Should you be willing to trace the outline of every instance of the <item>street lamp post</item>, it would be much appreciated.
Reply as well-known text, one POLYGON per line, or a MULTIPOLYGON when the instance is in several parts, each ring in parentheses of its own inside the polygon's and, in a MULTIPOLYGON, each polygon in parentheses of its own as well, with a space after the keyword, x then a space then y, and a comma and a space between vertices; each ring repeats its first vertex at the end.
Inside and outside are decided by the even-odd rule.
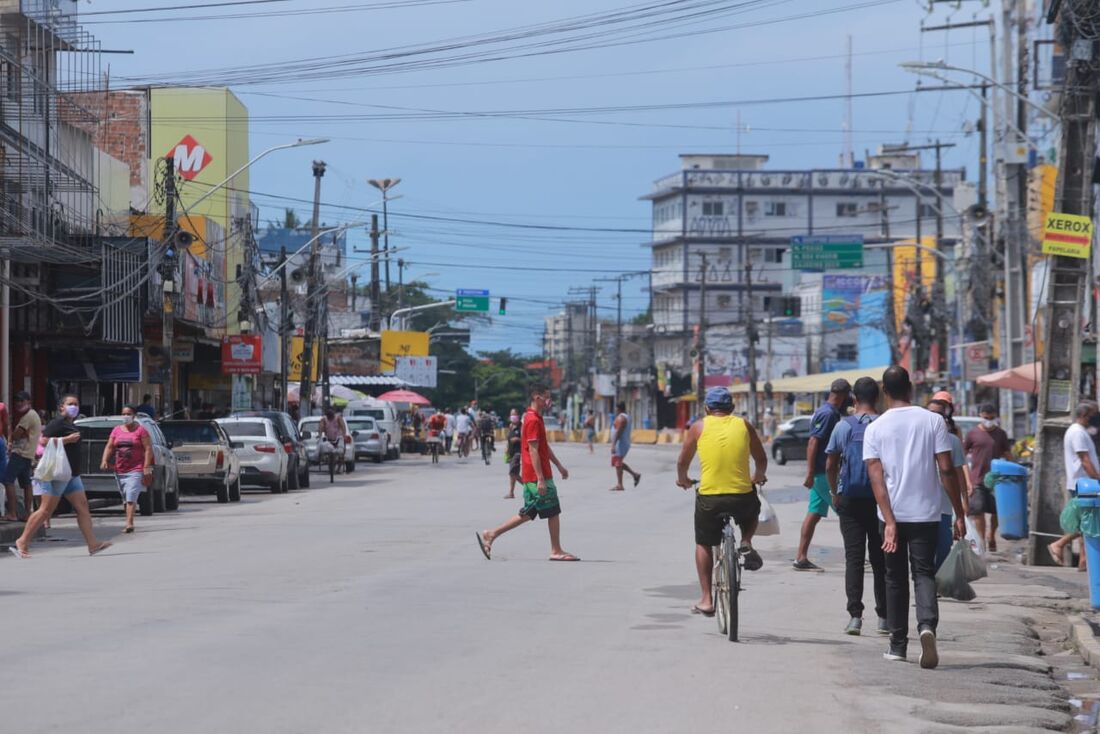
POLYGON ((369 179, 368 183, 382 192, 383 198, 383 249, 386 255, 385 260, 385 278, 387 294, 391 288, 390 272, 390 263, 388 239, 389 234, 388 221, 388 202, 390 198, 388 195, 388 191, 396 186, 401 182, 402 178, 385 178, 381 179, 369 179))

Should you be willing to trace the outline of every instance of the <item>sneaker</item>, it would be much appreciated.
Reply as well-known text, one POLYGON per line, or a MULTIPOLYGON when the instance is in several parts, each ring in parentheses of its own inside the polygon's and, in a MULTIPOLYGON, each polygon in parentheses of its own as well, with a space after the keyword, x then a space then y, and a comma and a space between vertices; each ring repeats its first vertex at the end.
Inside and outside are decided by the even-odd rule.
POLYGON ((921 653, 919 659, 919 664, 922 669, 932 669, 937 668, 939 660, 935 632, 929 628, 924 628, 920 633, 921 653))
POLYGON ((793 569, 797 571, 804 571, 821 572, 824 570, 807 559, 796 561, 792 564, 793 569))
POLYGON ((901 648, 894 648, 892 645, 889 650, 883 656, 885 660, 892 661, 898 661, 903 662, 907 660, 907 654, 905 649, 901 648))
POLYGON ((879 635, 886 636, 890 636, 890 629, 887 621, 885 618, 879 617, 878 622, 877 631, 879 635))
POLYGON ((861 634, 862 624, 862 618, 856 617, 852 617, 845 630, 845 634, 853 636, 858 636, 861 634))
POLYGON ((743 566, 746 571, 758 571, 763 565, 763 561, 760 555, 752 548, 748 546, 742 546, 738 552, 743 556, 743 566))

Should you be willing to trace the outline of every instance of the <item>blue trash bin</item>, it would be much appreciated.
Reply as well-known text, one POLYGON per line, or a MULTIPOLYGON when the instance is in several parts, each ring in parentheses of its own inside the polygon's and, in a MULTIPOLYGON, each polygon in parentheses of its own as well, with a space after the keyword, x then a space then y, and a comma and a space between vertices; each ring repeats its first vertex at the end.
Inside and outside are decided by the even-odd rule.
POLYGON ((1028 469, 1013 462, 1001 459, 994 459, 991 464, 991 471, 999 477, 994 487, 994 494, 996 503, 1000 534, 1006 540, 1026 539, 1028 535, 1028 506, 1027 487, 1028 469))
MULTIPOLYGON (((1091 606, 1095 609, 1100 609, 1100 536, 1090 534, 1085 531, 1084 536, 1085 551, 1087 560, 1091 606)), ((1094 522, 1085 522, 1085 516, 1096 513, 1100 513, 1100 497, 1090 496, 1083 497, 1079 496, 1076 501, 1082 513, 1083 525, 1083 532, 1086 526, 1097 527, 1100 523, 1094 522)))

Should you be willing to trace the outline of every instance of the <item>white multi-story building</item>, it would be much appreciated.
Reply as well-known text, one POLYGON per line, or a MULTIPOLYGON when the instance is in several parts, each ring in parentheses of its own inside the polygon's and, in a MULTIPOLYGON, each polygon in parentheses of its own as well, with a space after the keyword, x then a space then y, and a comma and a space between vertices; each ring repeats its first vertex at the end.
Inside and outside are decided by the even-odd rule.
MULTIPOLYGON (((945 247, 952 247, 959 235, 961 217, 954 207, 954 192, 966 176, 962 169, 942 170, 937 194, 935 171, 921 168, 918 154, 886 152, 869 158, 865 167, 846 169, 768 170, 766 155, 681 155, 681 170, 657 180, 645 199, 652 201, 652 232, 653 308, 656 362, 684 375, 692 369, 694 343, 699 325, 704 255, 706 264, 705 319, 709 328, 721 328, 725 340, 731 331, 744 333, 749 317, 747 266, 751 262, 752 319, 761 331, 781 295, 801 294, 804 302, 800 325, 784 324, 782 330, 788 353, 794 336, 807 337, 804 370, 819 369, 828 352, 826 319, 822 312, 821 275, 804 284, 800 273, 791 269, 789 250, 794 236, 854 235, 868 244, 862 269, 838 271, 842 274, 887 275, 887 250, 874 248, 906 239, 933 237, 942 200, 945 247)), ((762 332, 758 365, 762 370, 767 358, 762 332)))

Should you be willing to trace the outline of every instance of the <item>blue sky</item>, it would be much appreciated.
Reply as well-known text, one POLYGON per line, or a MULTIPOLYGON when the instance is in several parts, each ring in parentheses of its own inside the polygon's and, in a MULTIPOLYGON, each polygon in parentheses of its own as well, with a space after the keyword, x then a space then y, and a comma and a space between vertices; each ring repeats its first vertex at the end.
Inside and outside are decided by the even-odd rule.
MULTIPOLYGON (((761 0, 743 3, 742 14, 715 17, 684 29, 704 32, 677 39, 401 73, 371 74, 233 86, 252 114, 251 151, 303 137, 331 137, 325 146, 276 153, 252 169, 254 191, 301 199, 312 197, 311 159, 327 161, 322 219, 328 223, 359 220, 364 214, 339 207, 364 207, 379 200, 366 178, 401 176, 400 199, 391 205, 391 245, 408 247, 406 278, 427 277, 438 289, 485 288, 510 298, 508 315, 476 329, 474 348, 538 351, 543 319, 575 288, 616 271, 645 269, 649 262, 643 230, 649 225, 649 204, 638 200, 654 179, 677 169, 677 153, 735 151, 740 110, 742 151, 770 154, 770 167, 835 166, 842 146, 843 100, 756 104, 754 100, 844 94, 846 38, 853 36, 853 92, 911 90, 916 78, 896 67, 901 60, 942 58, 960 66, 987 69, 989 54, 985 29, 921 34, 920 21, 971 20, 981 4, 929 16, 917 0, 874 3, 858 0, 761 0), (740 106, 576 114, 546 113, 414 120, 329 119, 410 108, 469 112, 572 109, 737 100, 740 106), (866 7, 787 22, 765 21, 856 5, 866 7), (500 226, 507 223, 591 228, 598 231, 561 231, 500 226), (401 214, 476 221, 452 222, 405 217, 401 214), (751 23, 753 27, 707 32, 717 27, 751 23)), ((133 49, 134 55, 105 55, 113 80, 128 77, 178 78, 184 72, 357 53, 448 39, 625 7, 639 0, 559 0, 553 3, 477 0, 370 10, 351 0, 289 0, 241 7, 84 17, 106 49, 133 49), (262 13, 359 5, 358 10, 310 15, 193 20, 188 17, 262 13), (161 18, 165 23, 102 22, 161 18)), ((966 92, 934 92, 854 100, 854 139, 857 159, 883 142, 924 142, 936 136, 959 144, 946 158, 948 165, 966 165, 973 180, 978 138, 962 134, 963 123, 978 119, 977 105, 966 92)), ((80 4, 81 12, 149 8, 151 0, 100 0, 80 4)), ((637 280, 624 288, 625 310, 643 310, 647 299, 637 280)), ((265 219, 278 217, 286 202, 264 195, 254 197, 265 219)), ((613 309, 610 285, 605 283, 600 306, 613 309)))

